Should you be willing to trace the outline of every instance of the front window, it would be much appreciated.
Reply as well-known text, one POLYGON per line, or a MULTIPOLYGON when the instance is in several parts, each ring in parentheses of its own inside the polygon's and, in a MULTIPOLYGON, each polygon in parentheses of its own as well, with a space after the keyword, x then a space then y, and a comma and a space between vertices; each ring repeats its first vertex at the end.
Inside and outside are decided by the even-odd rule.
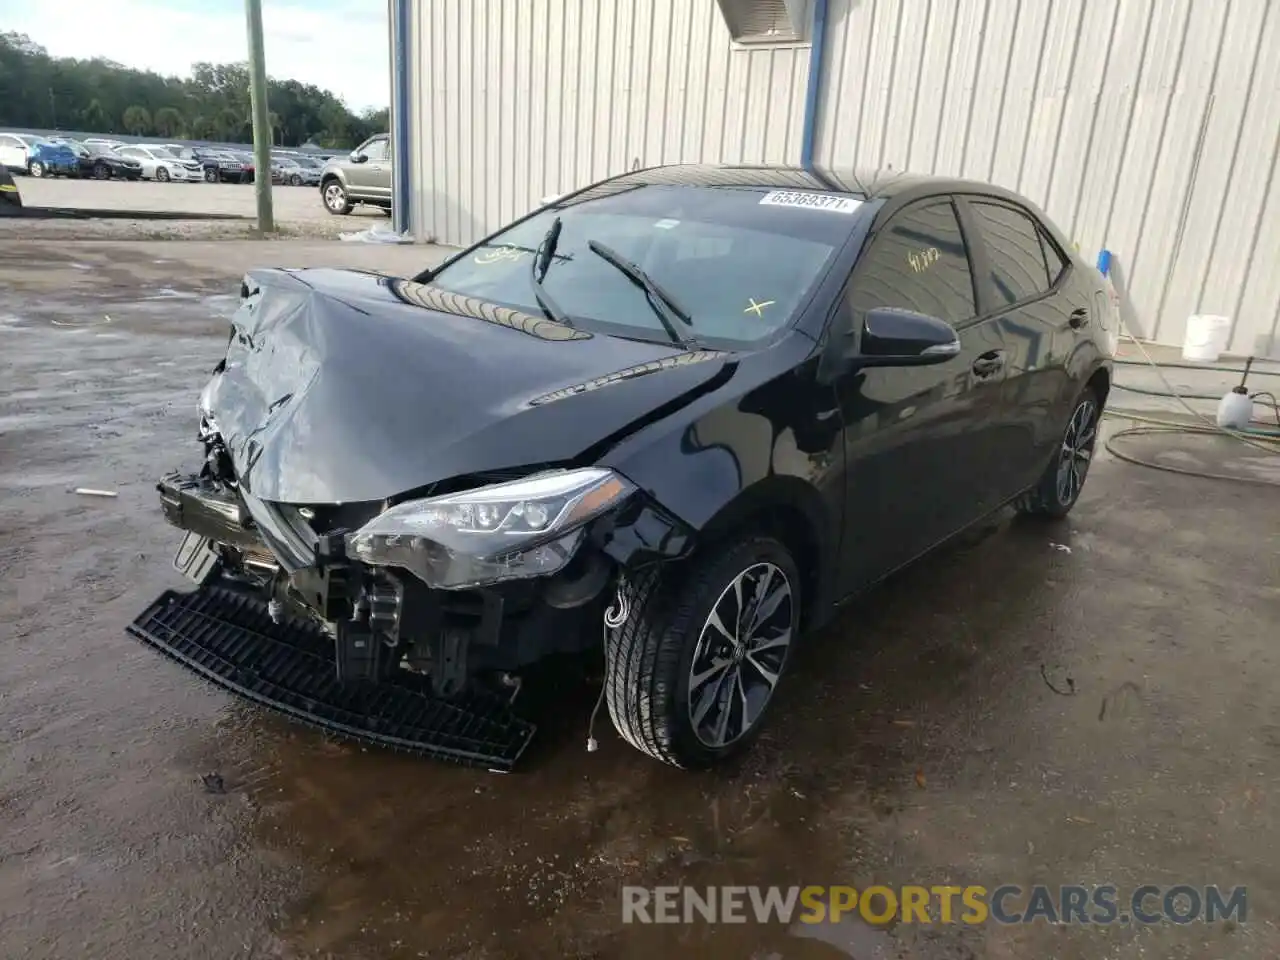
POLYGON ((177 159, 170 151, 163 147, 148 147, 147 150, 153 158, 160 159, 177 159))
POLYGON ((765 188, 666 186, 652 184, 545 209, 456 258, 438 271, 431 284, 446 290, 541 315, 532 280, 533 258, 557 216, 561 219, 560 236, 543 285, 574 326, 649 340, 671 340, 642 289, 588 245, 595 240, 638 266, 689 313, 693 326, 683 332, 702 342, 731 346, 759 342, 790 323, 855 224, 858 200, 835 195, 771 191, 765 188))
POLYGON ((389 155, 389 145, 387 140, 384 138, 368 142, 360 151, 367 157, 369 161, 384 161, 388 159, 389 155))
POLYGON ((895 215, 860 260, 852 295, 855 322, 861 327, 863 315, 869 310, 881 307, 899 308, 935 317, 954 325, 963 325, 977 314, 966 244, 952 202, 944 199, 915 205, 895 215))

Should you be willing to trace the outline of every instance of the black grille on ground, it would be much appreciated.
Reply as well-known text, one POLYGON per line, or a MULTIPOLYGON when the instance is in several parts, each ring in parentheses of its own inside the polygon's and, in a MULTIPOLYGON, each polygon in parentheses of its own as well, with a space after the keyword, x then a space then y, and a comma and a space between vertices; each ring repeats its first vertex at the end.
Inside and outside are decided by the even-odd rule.
POLYGON ((535 726, 515 716, 504 701, 478 692, 447 701, 431 694, 426 677, 403 670, 381 683, 336 680, 331 639, 317 627, 299 622, 273 623, 261 598, 225 585, 215 584, 187 593, 167 590, 127 628, 128 632, 219 686, 302 721, 347 738, 430 757, 510 771, 533 736, 535 726))

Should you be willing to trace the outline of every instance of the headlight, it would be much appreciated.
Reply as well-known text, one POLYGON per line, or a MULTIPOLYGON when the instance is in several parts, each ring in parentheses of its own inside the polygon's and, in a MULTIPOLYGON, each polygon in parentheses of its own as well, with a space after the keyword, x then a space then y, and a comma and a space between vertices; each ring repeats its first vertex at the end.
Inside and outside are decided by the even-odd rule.
POLYGON ((582 543, 585 523, 622 503, 636 488, 628 481, 605 468, 586 468, 542 474, 450 495, 406 502, 392 507, 346 538, 348 555, 372 565, 403 567, 434 588, 457 589, 512 579, 554 575, 567 564, 582 543))

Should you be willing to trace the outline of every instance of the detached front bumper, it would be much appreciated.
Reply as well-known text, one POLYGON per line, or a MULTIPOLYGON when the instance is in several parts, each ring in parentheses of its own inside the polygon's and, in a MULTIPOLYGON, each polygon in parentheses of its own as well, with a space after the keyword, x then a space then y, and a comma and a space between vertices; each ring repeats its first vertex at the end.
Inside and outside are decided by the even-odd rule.
POLYGON ((216 685, 299 720, 344 737, 440 759, 503 770, 511 769, 534 734, 534 726, 511 712, 509 694, 478 684, 459 683, 444 694, 436 676, 424 669, 401 669, 411 660, 440 663, 446 650, 454 656, 465 652, 465 636, 439 603, 433 605, 423 588, 407 590, 381 573, 336 557, 326 561, 323 536, 304 548, 301 531, 290 529, 286 513, 204 476, 170 473, 157 484, 164 518, 187 533, 174 564, 197 585, 192 592, 165 591, 128 628, 127 632, 216 685), (415 653, 399 642, 401 626, 429 633, 431 641, 415 653))
POLYGON ((260 595, 232 584, 212 584, 186 594, 167 590, 129 625, 127 632, 215 685, 300 721, 345 738, 448 761, 506 771, 513 767, 536 732, 532 724, 514 715, 506 701, 478 691, 447 699, 434 695, 424 676, 402 670, 384 683, 335 683, 332 640, 318 627, 301 621, 276 622, 260 595))

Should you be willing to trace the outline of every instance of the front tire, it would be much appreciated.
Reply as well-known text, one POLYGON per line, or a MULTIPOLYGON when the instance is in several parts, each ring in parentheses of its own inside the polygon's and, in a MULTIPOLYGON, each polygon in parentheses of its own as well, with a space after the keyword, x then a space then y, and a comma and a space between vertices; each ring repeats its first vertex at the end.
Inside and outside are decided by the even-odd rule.
POLYGON ((681 768, 703 768, 722 761, 744 749, 757 736, 777 685, 789 663, 799 624, 801 576, 787 547, 771 537, 752 534, 678 567, 647 571, 625 591, 631 610, 622 626, 608 635, 605 695, 613 724, 625 741, 650 756, 681 768))
POLYGON ((99 180, 105 180, 110 179, 111 172, 106 164, 95 164, 92 173, 93 178, 99 180))
POLYGON ((158 167, 155 174, 155 179, 160 182, 168 182, 170 179, 170 175, 166 168, 158 167))
POLYGON ((1081 493, 1096 446, 1102 411, 1102 404, 1097 392, 1091 386, 1079 397, 1066 427, 1059 450, 1051 460, 1038 483, 1017 502, 1017 509, 1021 514, 1052 519, 1063 519, 1073 508, 1081 493))
POLYGON ((44 177, 47 171, 44 165, 41 161, 31 161, 28 168, 28 171, 31 176, 35 178, 40 178, 44 177))
POLYGON ((327 210, 334 215, 345 215, 350 213, 353 207, 341 182, 335 179, 325 183, 322 188, 322 199, 327 210))

